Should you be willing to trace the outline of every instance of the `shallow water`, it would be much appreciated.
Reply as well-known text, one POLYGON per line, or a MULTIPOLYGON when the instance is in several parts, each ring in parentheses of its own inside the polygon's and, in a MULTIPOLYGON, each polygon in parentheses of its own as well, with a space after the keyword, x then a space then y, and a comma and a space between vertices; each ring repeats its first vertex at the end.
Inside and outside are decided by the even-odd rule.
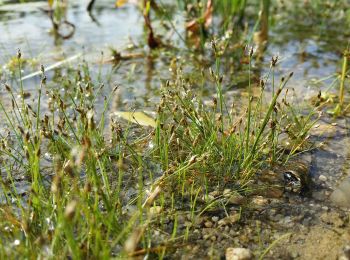
MULTIPOLYGON (((130 40, 138 45, 147 49, 143 27, 143 19, 140 12, 134 4, 127 4, 120 8, 113 8, 113 1, 97 1, 91 17, 86 10, 87 1, 69 1, 66 17, 68 21, 76 26, 74 34, 71 38, 64 40, 54 36, 52 32, 52 25, 48 15, 44 10, 48 10, 47 1, 28 2, 23 4, 11 3, 0 6, 0 63, 5 64, 16 54, 18 47, 22 52, 24 57, 37 60, 37 67, 29 68, 26 73, 36 71, 39 64, 50 65, 61 59, 70 57, 82 52, 84 58, 93 61, 96 65, 101 59, 101 52, 104 52, 104 60, 109 59, 109 47, 120 50, 131 44, 130 40)), ((302 94, 306 99, 318 92, 318 87, 313 86, 310 81, 314 79, 318 79, 329 76, 339 70, 339 50, 333 52, 324 47, 328 43, 321 40, 315 40, 313 35, 304 31, 300 34, 280 31, 283 25, 277 25, 271 28, 269 45, 266 52, 262 68, 268 68, 271 55, 280 55, 280 61, 279 70, 281 76, 292 70, 295 74, 289 87, 293 87, 297 94, 302 94)), ((123 100, 131 100, 143 106, 149 106, 153 96, 157 91, 160 76, 166 77, 168 62, 164 56, 159 58, 125 62, 117 72, 112 74, 112 80, 126 85, 123 100)), ((177 29, 180 33, 184 30, 181 25, 181 14, 177 13, 176 20, 177 29)), ((176 34, 172 32, 176 45, 184 45, 176 34)), ((26 86, 31 88, 32 82, 26 86)), ((324 85, 329 85, 329 79, 324 85)), ((72 62, 77 63, 81 58, 72 62)), ((158 32, 164 32, 163 28, 158 32)))

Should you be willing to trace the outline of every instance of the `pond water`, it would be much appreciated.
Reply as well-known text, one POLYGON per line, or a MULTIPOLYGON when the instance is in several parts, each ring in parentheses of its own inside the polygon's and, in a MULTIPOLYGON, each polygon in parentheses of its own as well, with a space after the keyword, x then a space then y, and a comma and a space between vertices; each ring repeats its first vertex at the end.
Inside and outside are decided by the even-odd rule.
MULTIPOLYGON (((86 11, 87 1, 69 1, 65 16, 67 21, 75 25, 74 35, 66 40, 54 35, 52 31, 52 24, 47 13, 48 5, 46 1, 25 2, 20 4, 16 1, 6 1, 0 8, 0 64, 7 64, 11 58, 16 55, 17 49, 21 49, 24 57, 35 60, 34 66, 27 69, 25 75, 37 70, 39 64, 43 64, 47 67, 60 60, 79 55, 96 65, 96 70, 101 59, 108 60, 110 56, 110 48, 120 51, 133 44, 137 45, 140 52, 147 50, 141 12, 135 4, 126 4, 120 8, 114 8, 114 1, 97 1, 91 15, 86 11), (100 52, 104 52, 103 59, 100 52)), ((281 61, 279 67, 280 74, 285 74, 291 71, 295 74, 289 86, 294 88, 298 94, 308 98, 316 94, 322 85, 325 90, 331 81, 329 80, 315 86, 311 81, 330 76, 339 70, 340 52, 341 47, 338 45, 336 49, 332 49, 329 42, 324 42, 319 32, 315 32, 310 28, 302 28, 305 30, 291 32, 286 26, 287 22, 271 26, 269 46, 263 58, 262 74, 269 68, 270 56, 279 55, 281 61)), ((167 67, 170 63, 169 58, 166 54, 160 54, 159 57, 127 61, 117 70, 111 73, 111 81, 125 85, 122 100, 129 100, 142 107, 152 106, 153 99, 159 87, 159 78, 169 77, 167 67)), ((184 45, 176 33, 183 33, 184 23, 181 12, 176 12, 173 25, 178 29, 169 33, 176 47, 184 45)), ((61 34, 67 34, 72 29, 66 27, 61 34)), ((33 77, 32 82, 26 84, 27 88, 33 87, 33 77)), ((78 63, 82 58, 73 59, 72 63, 78 63)), ((164 28, 160 28, 159 33, 164 33, 164 28)), ((104 68, 110 71, 110 64, 104 68)), ((9 80, 3 77, 2 81, 9 80)))

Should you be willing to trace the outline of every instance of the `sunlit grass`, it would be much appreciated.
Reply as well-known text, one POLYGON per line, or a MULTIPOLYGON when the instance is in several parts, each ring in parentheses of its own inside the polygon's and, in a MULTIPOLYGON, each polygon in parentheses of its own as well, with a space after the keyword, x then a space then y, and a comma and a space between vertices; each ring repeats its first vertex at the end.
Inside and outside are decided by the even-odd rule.
MULTIPOLYGON (((193 221, 216 203, 209 199, 201 200, 214 190, 222 190, 228 186, 235 192, 247 195, 244 191, 258 170, 271 165, 271 152, 276 163, 282 162, 296 151, 286 154, 283 147, 278 147, 278 137, 286 129, 288 118, 297 120, 298 115, 290 114, 290 105, 280 97, 290 76, 281 79, 271 100, 264 106, 264 87, 270 79, 268 75, 260 85, 261 95, 253 103, 253 97, 249 95, 251 109, 248 115, 243 108, 240 116, 232 114, 221 91, 222 78, 219 67, 207 73, 217 90, 217 96, 209 107, 192 90, 191 84, 184 78, 180 67, 175 78, 162 86, 162 98, 157 110, 156 127, 140 128, 108 117, 108 108, 114 92, 104 99, 103 111, 97 111, 95 106, 104 84, 92 83, 87 66, 82 66, 80 70, 70 70, 67 92, 63 94, 47 87, 45 70, 42 66, 42 79, 37 91, 34 103, 29 104, 24 94, 23 82, 17 90, 8 85, 4 86, 11 101, 11 108, 1 101, 1 112, 5 119, 3 123, 9 134, 1 136, 2 197, 0 214, 1 224, 1 244, 11 245, 0 249, 3 257, 44 257, 51 256, 80 258, 93 257, 109 257, 114 255, 155 253, 161 255, 172 247, 163 241, 154 241, 153 228, 162 229, 162 222, 166 220, 175 223, 168 239, 176 241, 175 245, 179 246, 190 237, 191 228, 179 229, 177 225, 177 215, 189 211, 193 221), (44 92, 49 111, 42 111, 44 92), (272 138, 276 140, 276 146, 267 145, 272 138)), ((291 132, 296 147, 308 137, 301 130, 313 123, 307 120, 291 132)), ((20 51, 17 58, 20 70, 22 57, 20 51)))

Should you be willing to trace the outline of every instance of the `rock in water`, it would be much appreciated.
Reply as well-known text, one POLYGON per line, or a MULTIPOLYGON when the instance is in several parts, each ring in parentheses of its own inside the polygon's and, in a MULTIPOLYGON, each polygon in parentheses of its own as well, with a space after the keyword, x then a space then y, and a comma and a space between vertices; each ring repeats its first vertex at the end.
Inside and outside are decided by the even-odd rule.
POLYGON ((252 259, 253 256, 250 250, 245 248, 228 248, 227 247, 225 257, 226 255, 226 260, 248 260, 252 259))
POLYGON ((330 197, 331 201, 338 206, 350 208, 350 178, 347 178, 334 190, 330 197))

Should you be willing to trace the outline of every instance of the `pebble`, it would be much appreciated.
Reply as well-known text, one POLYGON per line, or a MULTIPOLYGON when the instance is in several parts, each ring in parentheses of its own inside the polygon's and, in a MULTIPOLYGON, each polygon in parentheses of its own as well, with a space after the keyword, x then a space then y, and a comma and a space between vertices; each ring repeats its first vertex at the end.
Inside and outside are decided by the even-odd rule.
POLYGON ((48 162, 52 162, 53 161, 53 157, 52 154, 51 154, 47 152, 45 153, 44 154, 44 159, 48 161, 48 162))
POLYGON ((213 216, 212 219, 213 222, 218 222, 219 218, 218 216, 213 216))
POLYGON ((193 227, 193 223, 190 221, 185 221, 184 226, 187 227, 193 227))
POLYGON ((209 195, 215 198, 216 197, 220 195, 221 195, 219 191, 213 191, 209 193, 209 195))
POLYGON ((240 220, 240 216, 241 217, 239 213, 235 213, 218 221, 219 226, 227 225, 229 224, 233 224, 240 220))
POLYGON ((230 229, 229 234, 231 236, 236 236, 237 235, 235 231, 232 229, 230 229))
POLYGON ((331 201, 337 205, 341 207, 350 207, 350 179, 348 178, 347 178, 334 190, 330 197, 331 201))
POLYGON ((324 182, 327 181, 327 177, 323 175, 320 175, 319 178, 319 180, 324 182))
POLYGON ((204 236, 203 234, 203 238, 204 240, 208 240, 211 236, 210 234, 205 234, 204 236))
POLYGON ((159 214, 162 210, 162 207, 160 206, 154 206, 150 208, 150 215, 154 216, 159 214))
POLYGON ((268 199, 267 199, 262 196, 257 196, 253 198, 251 202, 253 205, 260 206, 266 206, 268 203, 268 199))
POLYGON ((224 218, 218 221, 218 223, 219 226, 224 226, 228 224, 229 224, 229 223, 226 218, 224 218))
POLYGON ((253 256, 250 250, 245 248, 228 248, 227 247, 225 257, 226 255, 226 260, 248 260, 252 259, 253 256))
POLYGON ((235 194, 231 196, 228 199, 228 203, 230 204, 237 205, 241 205, 246 203, 247 199, 243 196, 238 194, 235 194))
POLYGON ((232 192, 231 189, 224 189, 223 194, 225 196, 231 195, 229 194, 232 192))
POLYGON ((205 227, 209 228, 213 227, 213 223, 210 221, 206 221, 204 224, 205 227))
POLYGON ((214 196, 213 196, 209 194, 210 195, 204 195, 201 197, 201 201, 205 202, 214 200, 215 199, 214 196))

